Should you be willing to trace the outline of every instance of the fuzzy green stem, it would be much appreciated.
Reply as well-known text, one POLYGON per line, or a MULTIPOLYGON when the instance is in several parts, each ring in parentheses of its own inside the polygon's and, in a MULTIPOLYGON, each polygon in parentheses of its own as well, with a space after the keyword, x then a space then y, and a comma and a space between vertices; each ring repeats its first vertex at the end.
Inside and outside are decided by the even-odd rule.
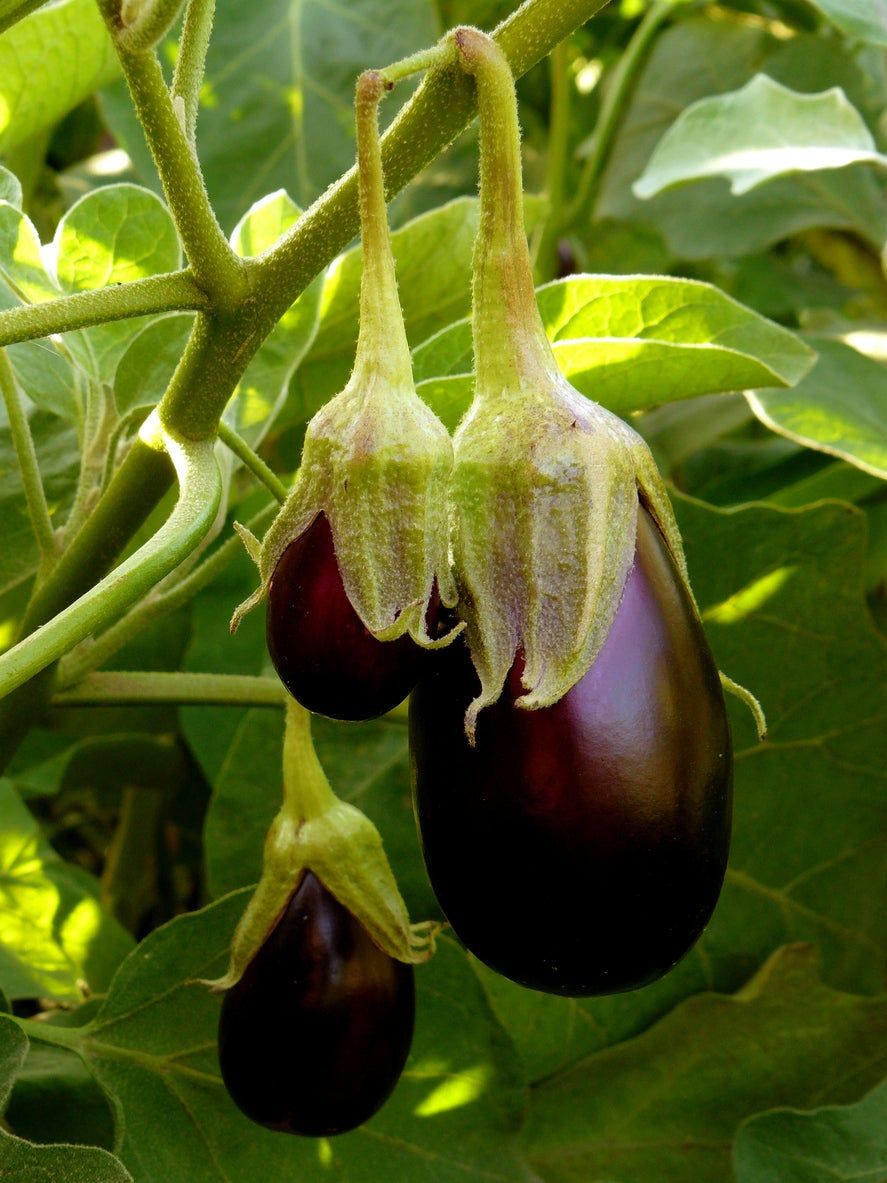
POLYGON ((41 568, 47 569, 57 556, 57 544, 47 504, 35 448, 27 417, 23 407, 16 378, 5 351, 0 348, 0 386, 7 412, 12 439, 18 461, 29 517, 41 557, 41 568))
POLYGON ((324 814, 337 801, 316 753, 311 735, 311 713, 287 695, 283 761, 283 780, 284 800, 282 811, 296 826, 324 814))
POLYGON ((181 310, 200 310, 208 307, 207 296, 196 283, 189 269, 98 289, 82 292, 35 304, 28 304, 0 312, 0 346, 49 336, 95 325, 151 314, 181 310))
POLYGON ((387 384, 409 384, 411 380, 411 356, 400 306, 388 223, 378 124, 378 103, 387 86, 379 72, 367 71, 357 81, 355 102, 361 232, 363 251, 363 271, 361 284, 359 330, 355 368, 365 380, 383 374, 387 384))
POLYGON ((390 89, 398 82, 408 77, 440 65, 451 55, 449 48, 445 42, 427 49, 422 50, 376 71, 386 85, 386 89, 390 89))
POLYGON ((166 201, 176 224, 197 283, 208 293, 216 310, 225 311, 237 307, 247 293, 247 279, 245 266, 228 244, 212 209, 197 159, 177 116, 158 61, 153 53, 132 52, 119 42, 115 0, 98 0, 114 39, 126 82, 158 172, 166 201))
MULTIPOLYGON (((222 491, 221 478, 210 441, 184 446, 168 437, 164 441, 179 477, 180 493, 175 509, 160 530, 133 555, 71 605, 33 632, 0 658, 0 694, 7 694, 49 666, 100 626, 109 616, 121 613, 147 593, 151 587, 183 561, 211 527, 217 513, 222 491)), ((148 439, 143 427, 142 438, 148 439)))
POLYGON ((269 490, 279 503, 283 503, 287 496, 286 486, 253 450, 240 435, 223 420, 219 420, 218 437, 255 477, 262 484, 269 490))
POLYGON ((592 142, 575 195, 562 220, 562 229, 572 225, 582 215, 589 221, 593 216, 601 179, 608 160, 615 137, 652 43, 660 27, 671 14, 679 0, 661 0, 649 9, 631 38, 615 69, 611 84, 606 91, 595 128, 592 142))
POLYGON ((191 146, 195 145, 200 93, 204 77, 206 58, 214 20, 215 0, 189 0, 185 15, 178 57, 175 67, 171 90, 174 107, 182 112, 186 137, 191 146))
POLYGON ((546 378, 555 366, 536 303, 533 279, 524 225, 519 123, 514 79, 504 54, 490 37, 474 28, 459 28, 453 34, 462 68, 476 79, 480 129, 480 224, 475 245, 473 291, 473 330, 477 395, 546 387, 546 378))
POLYGON ((277 677, 257 677, 207 673, 110 671, 90 673, 75 686, 53 696, 53 707, 76 707, 112 705, 118 706, 171 705, 213 705, 282 708, 288 695, 277 677))
POLYGON ((182 6, 182 0, 122 0, 120 7, 120 17, 123 27, 117 32, 117 40, 121 47, 133 52, 146 52, 158 44, 165 36, 177 18, 182 6))
MULTIPOLYGON (((131 640, 153 622, 188 603, 197 593, 207 586, 237 557, 244 552, 240 538, 234 535, 223 543, 191 572, 165 590, 157 589, 93 641, 89 641, 60 661, 57 683, 60 690, 64 691, 78 684, 90 673, 103 665, 131 640)), ((277 503, 266 507, 246 524, 252 532, 259 532, 271 521, 277 510, 277 503)))

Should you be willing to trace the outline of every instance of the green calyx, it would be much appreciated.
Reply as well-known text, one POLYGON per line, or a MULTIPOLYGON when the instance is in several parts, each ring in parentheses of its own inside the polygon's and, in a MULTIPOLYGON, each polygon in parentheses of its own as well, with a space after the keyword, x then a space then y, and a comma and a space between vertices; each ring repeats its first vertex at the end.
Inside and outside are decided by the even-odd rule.
POLYGON ((285 549, 321 512, 328 518, 344 588, 354 609, 370 632, 384 642, 409 633, 418 644, 432 648, 453 638, 436 639, 427 632, 426 615, 435 587, 443 605, 454 606, 456 594, 448 559, 447 491, 452 467, 452 443, 444 426, 417 395, 412 377, 411 358, 399 303, 386 214, 378 128, 377 102, 388 86, 377 72, 367 72, 358 81, 356 103, 361 216, 364 264, 361 288, 360 329, 354 368, 346 387, 314 416, 306 432, 301 468, 289 496, 261 545, 244 538, 260 569, 261 587, 236 611, 232 626, 266 594, 272 574, 285 549))
POLYGON ((306 871, 311 871, 337 900, 363 924, 376 944, 395 959, 408 963, 422 963, 432 956, 437 925, 432 922, 412 926, 375 826, 358 809, 336 797, 317 758, 310 735, 310 714, 291 699, 287 704, 287 719, 284 746, 284 801, 266 836, 261 878, 233 937, 228 972, 221 978, 205 983, 219 993, 234 986, 276 925, 306 871))
POLYGON ((505 58, 493 40, 476 29, 460 28, 452 34, 460 64, 476 80, 480 118, 481 160, 481 221, 474 258, 473 327, 476 374, 475 401, 455 434, 451 496, 454 564, 462 615, 481 690, 466 714, 466 731, 471 739, 479 711, 497 700, 518 653, 523 655, 521 708, 536 709, 556 703, 588 671, 602 647, 615 617, 634 556, 637 509, 640 495, 656 520, 686 581, 682 545, 665 488, 646 444, 629 425, 580 394, 560 375, 538 312, 523 221, 519 128, 513 78, 505 58))

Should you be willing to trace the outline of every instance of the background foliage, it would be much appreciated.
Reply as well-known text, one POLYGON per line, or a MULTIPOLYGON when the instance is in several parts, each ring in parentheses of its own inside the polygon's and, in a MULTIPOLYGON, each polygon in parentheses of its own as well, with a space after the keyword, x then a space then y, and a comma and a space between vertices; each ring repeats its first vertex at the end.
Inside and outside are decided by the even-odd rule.
MULTIPOLYGON (((625 996, 570 1001, 523 991, 476 964, 449 938, 419 976, 419 1021, 413 1055, 392 1101, 364 1128, 331 1142, 290 1139, 251 1127, 220 1086, 214 1048, 218 1001, 192 980, 219 972, 279 798, 282 712, 270 707, 59 704, 29 736, 0 785, 0 981, 4 1011, 35 1023, 0 1016, 0 1176, 27 1181, 246 1183, 256 1178, 561 1183, 820 1183, 837 1178, 887 1179, 887 1010, 885 610, 887 511, 879 480, 887 473, 887 289, 880 259, 887 239, 887 15, 851 0, 733 0, 724 4, 615 2, 520 82, 529 216, 545 322, 563 369, 580 389, 636 422, 672 484, 696 594, 719 665, 761 697, 771 730, 760 744, 743 709, 730 707, 736 753, 736 838, 722 901, 699 946, 662 982, 625 996)), ((181 249, 93 0, 60 0, 0 35, 0 308, 160 273, 180 267, 181 249)), ((354 159, 351 98, 355 73, 423 47, 460 19, 491 26, 512 7, 497 0, 362 0, 347 6, 285 0, 259 6, 219 0, 197 139, 215 209, 241 255, 260 254, 354 159)), ((68 537, 90 512, 90 491, 169 380, 192 317, 178 312, 11 346, 9 356, 23 391, 54 524, 68 537)), ((476 221, 474 135, 469 131, 393 203, 398 276, 420 391, 452 427, 470 400, 469 276, 476 221)), ((295 469, 306 419, 344 383, 356 343, 360 250, 350 249, 307 289, 256 354, 226 415, 281 475, 295 469)), ((103 660, 102 669, 269 674, 258 616, 229 638, 226 622, 256 578, 230 527, 263 511, 269 495, 226 453, 227 510, 213 546, 215 576, 194 595, 178 595, 182 571, 143 606, 144 629, 103 660)), ((336 789, 376 821, 414 919, 436 914, 415 838, 404 723, 395 717, 357 726, 317 721, 318 751, 336 789)), ((0 643, 11 641, 39 562, 5 418, 0 436, 0 643)), ((62 663, 62 687, 76 685, 90 643, 62 663)), ((590 941, 602 901, 584 901, 590 941)), ((178 48, 176 27, 161 48, 168 68, 178 48)))

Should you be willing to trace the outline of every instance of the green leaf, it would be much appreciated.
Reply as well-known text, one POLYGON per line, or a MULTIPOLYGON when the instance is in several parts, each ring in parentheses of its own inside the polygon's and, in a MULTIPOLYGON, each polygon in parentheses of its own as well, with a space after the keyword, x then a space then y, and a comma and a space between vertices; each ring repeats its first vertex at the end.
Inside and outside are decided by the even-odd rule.
POLYGON ((49 997, 65 1000, 80 1000, 84 981, 92 991, 105 989, 117 965, 133 945, 131 939, 115 920, 103 913, 97 900, 98 884, 86 873, 62 860, 42 837, 37 824, 8 781, 0 781, 0 981, 8 997, 49 997))
POLYGON ((783 174, 840 169, 861 161, 887 166, 887 159, 876 151, 875 143, 863 119, 838 87, 813 95, 801 95, 786 88, 762 73, 751 79, 741 90, 722 96, 703 99, 686 108, 660 140, 643 174, 632 187, 636 196, 645 199, 674 186, 708 177, 728 177, 733 194, 742 194, 783 174))
POLYGON ((878 46, 887 46, 887 12, 878 4, 874 4, 869 0, 810 0, 814 5, 840 30, 852 38, 878 46))
POLYGON ((9 765, 6 773, 20 795, 26 799, 55 795, 63 789, 87 786, 95 792, 106 788, 118 791, 124 785, 150 788, 169 781, 174 774, 175 748, 166 737, 137 732, 89 735, 80 737, 47 729, 36 728, 31 730, 9 765))
MULTIPOLYGON (((409 340, 414 346, 469 311, 471 263, 478 216, 477 199, 464 197, 414 219, 392 235, 399 291, 409 340)), ((352 368, 357 338, 359 293, 363 256, 358 246, 336 259, 327 272, 321 298, 319 327, 314 342, 293 381, 286 418, 293 421, 308 420, 324 401, 344 386, 352 368)), ((543 206, 538 198, 527 197, 524 204, 529 229, 539 220, 543 206)))
POLYGON ((52 126, 96 89, 114 77, 118 70, 117 61, 97 5, 91 0, 62 0, 33 13, 3 34, 0 40, 0 149, 6 152, 38 132, 52 126))
POLYGON ((0 201, 7 202, 20 211, 23 198, 21 185, 17 177, 5 167, 0 166, 0 201))
MULTIPOLYGON (((181 249, 173 221, 165 205, 150 191, 131 184, 114 184, 94 190, 69 209, 60 222, 53 243, 56 259, 56 272, 62 291, 69 292, 91 290, 176 270, 181 265, 181 249)), ((117 363, 132 338, 133 326, 129 321, 95 326, 81 333, 91 349, 95 374, 101 381, 112 382, 117 363)))
MULTIPOLYGON (((320 299, 323 285, 323 275, 316 278, 283 315, 250 362, 225 413, 225 418, 253 447, 257 447, 274 423, 287 397, 290 379, 309 349, 317 331, 320 299)), ((300 218, 301 212, 284 190, 266 196, 250 209, 235 229, 232 239, 234 250, 242 256, 255 256, 270 248, 300 218)))
POLYGON ((206 1183, 253 1183, 258 1178, 314 1179, 330 1174, 344 1183, 391 1177, 438 1183, 531 1183, 514 1145, 525 1099, 516 1061, 463 954, 445 938, 432 962, 417 971, 417 1028, 412 1055, 396 1092, 378 1115, 366 1125, 331 1142, 285 1137, 249 1123, 232 1105, 219 1079, 215 1047, 219 999, 194 979, 219 974, 227 963, 229 938, 249 895, 240 891, 197 913, 178 918, 150 935, 125 961, 95 1022, 77 1031, 77 1046, 111 1100, 117 1122, 117 1152, 138 1183, 162 1179, 206 1183))
MULTIPOLYGON (((132 1177, 115 1157, 105 1150, 93 1147, 59 1145, 39 1146, 0 1130, 0 1177, 22 1183, 132 1183, 132 1177)), ((5 1017, 0 1017, 0 1108, 4 1103, 21 1068, 28 1050, 28 1040, 15 1022, 5 1017)))
POLYGON ((853 1100, 882 1075, 887 1064, 887 996, 870 999, 834 991, 818 982, 815 953, 807 946, 790 946, 777 952, 749 983, 733 997, 704 994, 687 1001, 641 1037, 592 1056, 535 1088, 525 1138, 528 1158, 546 1183, 590 1183, 601 1180, 635 1183, 722 1183, 730 1176, 731 1144, 739 1123, 749 1115, 789 1099, 799 1104, 853 1100))
POLYGON ((752 1118, 740 1128, 734 1150, 734 1165, 738 1183, 885 1183, 887 1179, 887 1084, 887 1080, 854 1105, 828 1107, 804 1113, 781 1108, 752 1118))
POLYGON ((81 1058, 69 1050, 37 1042, 31 1042, 26 1060, 17 1075, 14 1089, 5 1114, 8 1125, 19 1136, 38 1143, 81 1143, 110 1149, 113 1144, 113 1120, 105 1097, 81 1058))
POLYGON ((746 394, 749 404, 757 417, 771 429, 807 446, 839 457, 874 475, 887 477, 887 374, 883 365, 848 345, 822 336, 809 335, 804 338, 817 350, 818 358, 815 365, 792 390, 756 390, 746 394))
MULTIPOLYGON (((715 392, 745 388, 753 373, 770 373, 781 385, 795 383, 811 366, 815 354, 794 335, 746 308, 714 287, 701 282, 663 277, 576 276, 543 286, 537 294, 539 308, 560 369, 581 392, 619 414, 626 414, 672 401, 715 392)), ((414 370, 422 394, 449 425, 457 421, 471 396, 471 382, 455 377, 472 369, 470 322, 461 320, 425 342, 414 351, 414 370)))
POLYGON ((868 614, 864 597, 866 530, 862 513, 834 502, 792 512, 758 505, 723 512, 681 497, 675 504, 695 593, 718 666, 761 698, 770 727, 766 741, 758 743, 746 708, 729 700, 735 751, 734 837, 727 879, 713 920, 690 955, 659 983, 625 995, 596 999, 569 1000, 536 996, 490 974, 484 980, 498 1014, 522 1053, 531 1079, 541 1079, 584 1054, 631 1037, 683 998, 704 989, 735 990, 774 948, 788 941, 807 940, 820 945, 827 980, 838 988, 871 992, 883 989, 887 920, 876 885, 887 877, 887 835, 884 824, 887 651, 868 614))
POLYGON ((807 94, 838 84, 860 110, 870 87, 849 50, 836 41, 828 44, 818 37, 799 35, 783 43, 761 28, 701 17, 677 23, 658 38, 623 119, 603 180, 595 215, 651 224, 658 228, 675 256, 694 260, 720 254, 736 256, 757 251, 788 236, 816 226, 849 229, 880 250, 887 235, 887 210, 880 186, 869 165, 859 164, 834 172, 800 174, 776 180, 742 196, 733 195, 726 180, 713 177, 642 202, 632 194, 632 186, 643 171, 660 139, 683 109, 699 99, 736 90, 762 71, 795 90, 807 94))
MULTIPOLYGON (((432 0, 362 0, 361 5, 331 7, 319 0, 272 0, 259 8, 234 0, 221 0, 217 5, 198 122, 198 151, 213 204, 226 230, 267 191, 285 188, 304 208, 355 161, 353 101, 354 83, 360 70, 384 65, 434 43, 441 32, 432 0)), ((146 181, 154 173, 122 82, 105 92, 105 109, 115 136, 122 141, 146 181)), ((399 86, 383 107, 383 118, 390 120, 409 95, 409 86, 399 86)), ((161 56, 170 61, 176 50, 174 37, 161 45, 161 56)))

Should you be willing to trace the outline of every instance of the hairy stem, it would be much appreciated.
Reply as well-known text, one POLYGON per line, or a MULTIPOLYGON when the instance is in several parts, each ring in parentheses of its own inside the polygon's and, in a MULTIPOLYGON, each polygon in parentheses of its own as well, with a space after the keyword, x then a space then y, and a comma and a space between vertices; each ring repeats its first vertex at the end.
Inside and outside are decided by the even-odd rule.
POLYGON ((214 20, 215 0, 189 0, 185 15, 182 34, 171 89, 173 103, 177 110, 181 110, 186 138, 191 145, 195 145, 200 92, 204 78, 206 57, 214 20))
MULTIPOLYGON (((87 641, 60 662, 57 684, 62 691, 73 687, 90 673, 103 665, 131 640, 153 622, 188 603, 197 593, 212 582, 243 550, 242 541, 234 534, 186 576, 164 590, 162 585, 93 641, 87 641)), ((276 501, 247 522, 247 528, 256 533, 264 529, 277 511, 276 501)))
POLYGON ((99 289, 64 296, 41 303, 24 305, 0 312, 0 347, 22 341, 36 339, 104 323, 145 315, 180 310, 200 310, 209 307, 208 297, 196 283, 190 269, 99 289))
POLYGON ((7 694, 49 666, 100 626, 109 615, 120 613, 147 593, 155 583, 186 558, 213 524, 221 498, 221 479, 210 442, 182 445, 167 437, 164 442, 179 476, 180 491, 176 507, 163 527, 132 556, 72 604, 28 636, 0 658, 0 693, 7 694))
POLYGON ((221 311, 229 310, 243 300, 247 290, 246 270, 229 245, 212 209, 197 158, 177 116, 158 61, 154 53, 133 52, 127 49, 117 36, 117 18, 114 0, 99 0, 113 37, 127 86, 159 175, 164 194, 180 235, 196 281, 210 295, 214 307, 221 311))
POLYGON ((281 505, 287 498, 287 489, 283 483, 238 433, 221 419, 218 426, 218 437, 255 477, 260 483, 264 485, 281 505))
POLYGON ((209 673, 112 671, 91 673, 75 686, 55 695, 52 700, 53 707, 115 706, 172 705, 216 705, 282 708, 288 695, 277 677, 259 677, 209 673))

